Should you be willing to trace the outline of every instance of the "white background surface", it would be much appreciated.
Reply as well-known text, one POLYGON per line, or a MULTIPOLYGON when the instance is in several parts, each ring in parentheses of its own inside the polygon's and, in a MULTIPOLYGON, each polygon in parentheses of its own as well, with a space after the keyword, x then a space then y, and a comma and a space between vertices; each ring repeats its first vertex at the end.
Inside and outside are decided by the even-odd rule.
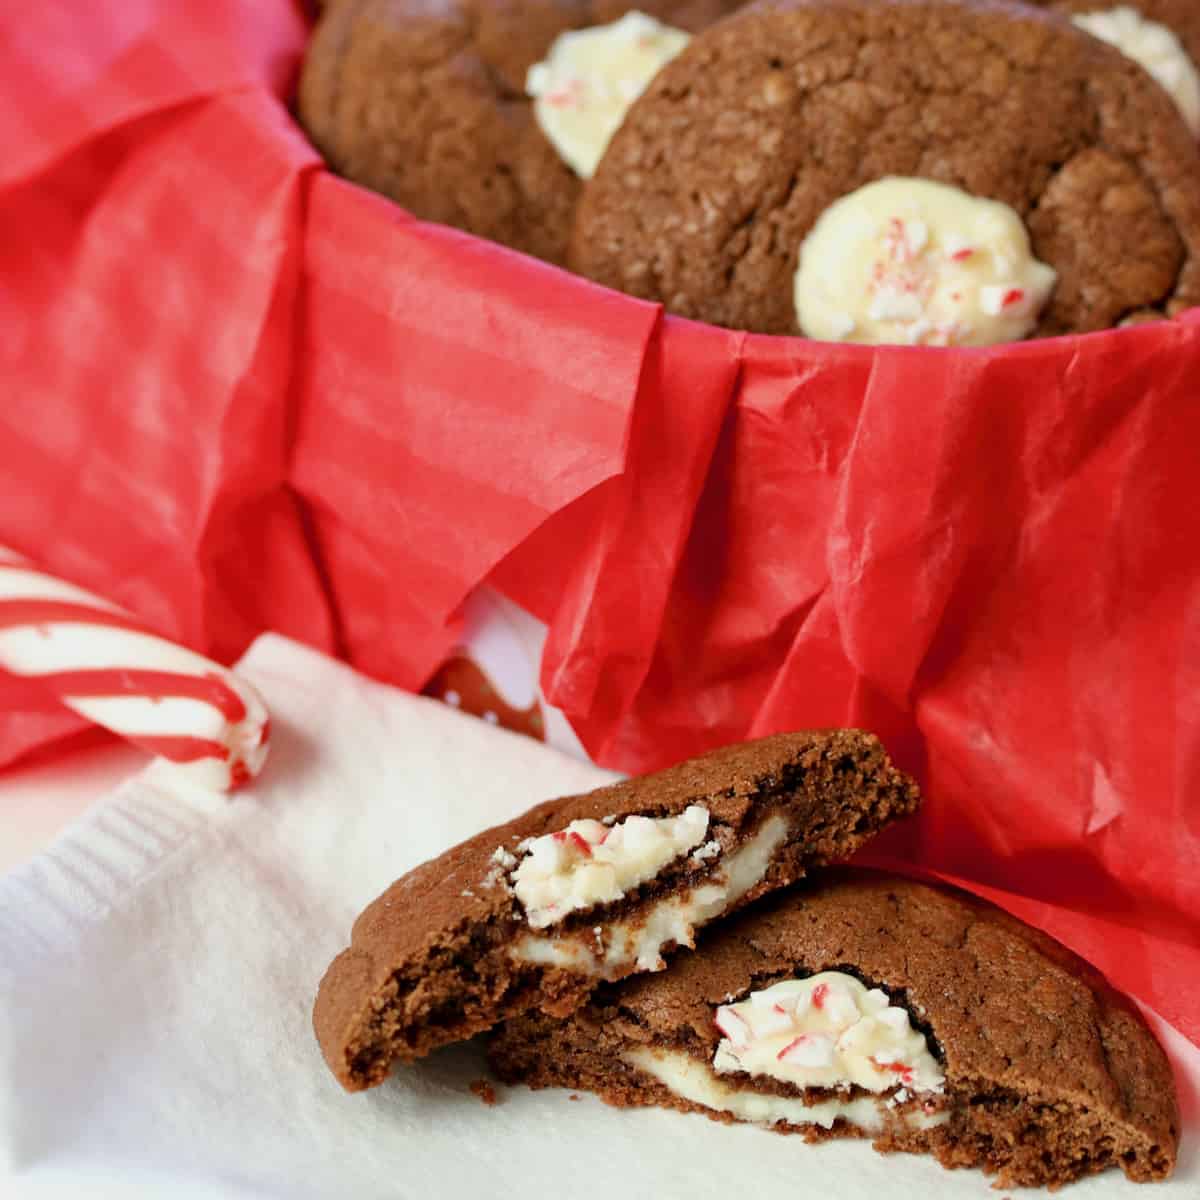
MULTIPOLYGON (((0 1198, 338 1197, 434 1200, 487 1196, 632 1198, 833 1197, 837 1200, 934 1200, 997 1196, 978 1172, 947 1173, 925 1158, 876 1155, 860 1141, 808 1147, 798 1140, 667 1112, 611 1110, 589 1096, 571 1103, 565 1093, 500 1089, 501 1103, 487 1109, 467 1089, 485 1070, 475 1044, 443 1051, 367 1094, 345 1095, 327 1072, 311 1034, 310 1009, 317 981, 361 906, 416 862, 544 797, 595 785, 602 772, 437 705, 375 685, 308 651, 271 637, 252 650, 247 673, 267 696, 275 732, 273 760, 257 787, 230 800, 180 794, 151 769, 99 804, 46 851, 0 880, 0 1198)), ((109 773, 119 775, 132 760, 117 750, 93 764, 81 762, 5 782, 4 804, 19 796, 21 838, 6 837, 5 854, 19 857, 109 773)), ((1195 1130, 1200 1055, 1177 1035, 1166 1035, 1181 1075, 1190 1130, 1175 1181, 1135 1193, 1167 1200, 1200 1196, 1195 1130)), ((1135 1195, 1132 1185, 1112 1171, 1065 1193, 1081 1200, 1135 1195)))

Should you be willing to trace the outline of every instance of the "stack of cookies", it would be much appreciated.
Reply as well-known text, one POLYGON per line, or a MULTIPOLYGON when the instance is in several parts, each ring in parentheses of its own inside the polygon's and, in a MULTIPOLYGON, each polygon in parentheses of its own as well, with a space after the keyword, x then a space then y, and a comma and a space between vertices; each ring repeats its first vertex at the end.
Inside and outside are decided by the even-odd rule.
POLYGON ((1172 315, 1200 302, 1200 9, 1194 0, 819 0, 646 0, 637 10, 618 0, 334 0, 317 25, 301 84, 298 113, 334 169, 393 198, 419 216, 456 225, 691 317, 731 328, 863 343, 990 345, 1035 336, 1083 332, 1172 315))
POLYGON ((933 1154, 946 1167, 981 1167, 1005 1187, 1058 1184, 1115 1166, 1139 1182, 1168 1177, 1176 1160, 1179 1119, 1167 1058, 1134 1008, 1084 963, 1044 935, 967 896, 887 874, 828 867, 919 807, 919 792, 870 734, 840 730, 782 735, 728 748, 659 773, 539 805, 507 825, 486 831, 400 878, 357 918, 350 945, 329 967, 315 1000, 314 1027, 329 1068, 351 1092, 382 1083, 395 1063, 408 1064, 449 1043, 491 1030, 489 1058, 506 1082, 590 1090, 617 1106, 658 1105, 797 1134, 808 1140, 866 1136, 880 1150, 933 1154))

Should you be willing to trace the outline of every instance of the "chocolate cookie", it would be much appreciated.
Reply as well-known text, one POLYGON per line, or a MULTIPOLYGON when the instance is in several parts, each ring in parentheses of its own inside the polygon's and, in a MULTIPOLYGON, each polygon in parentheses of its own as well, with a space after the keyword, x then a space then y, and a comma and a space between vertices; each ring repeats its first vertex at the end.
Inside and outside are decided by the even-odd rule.
POLYGON ((613 1105, 660 1105, 726 1120, 750 1120, 815 1140, 839 1136, 872 1136, 876 1150, 932 1153, 946 1167, 975 1166, 998 1176, 998 1186, 1055 1185, 1116 1165, 1136 1181, 1165 1178, 1175 1166, 1179 1123, 1170 1065, 1142 1018, 1096 972, 1048 937, 969 897, 880 873, 832 871, 719 927, 662 974, 602 988, 567 1021, 529 1012, 498 1030, 488 1054, 505 1081, 595 1091, 613 1105))
POLYGON ((579 203, 568 258, 571 267, 603 283, 664 303, 672 312, 730 327, 781 335, 799 331, 792 289, 801 246, 820 218, 839 199, 887 176, 933 181, 1009 206, 1027 228, 1035 257, 1055 271, 1058 280, 1032 331, 1043 336, 1104 328, 1147 310, 1169 315, 1200 301, 1200 154, 1172 101, 1137 64, 1056 14, 998 0, 764 0, 705 31, 661 71, 630 110, 579 203))
POLYGON ((320 985, 313 1016, 318 1041, 333 1073, 349 1091, 382 1082, 393 1061, 419 1058, 440 1045, 463 1039, 534 1006, 563 1016, 574 1008, 602 981, 662 968, 662 955, 691 942, 695 927, 801 877, 811 867, 851 853, 885 824, 914 810, 920 800, 914 783, 891 766, 877 738, 855 730, 781 735, 728 748, 653 775, 539 805, 507 825, 488 830, 402 877, 360 915, 354 926, 351 946, 334 960, 320 985))
POLYGON ((652 0, 635 5, 624 0, 338 0, 327 3, 309 47, 300 82, 298 114, 310 137, 335 171, 402 204, 418 217, 446 223, 556 263, 562 263, 580 182, 539 130, 525 88, 527 70, 544 56, 557 35, 569 30, 613 21, 635 7, 689 32, 700 29, 735 7, 740 0, 652 0))

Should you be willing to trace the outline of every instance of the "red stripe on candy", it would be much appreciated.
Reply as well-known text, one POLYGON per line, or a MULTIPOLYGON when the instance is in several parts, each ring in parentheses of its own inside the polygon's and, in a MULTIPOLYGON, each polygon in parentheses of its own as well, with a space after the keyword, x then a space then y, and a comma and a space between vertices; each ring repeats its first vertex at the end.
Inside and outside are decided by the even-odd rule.
POLYGON ((229 722, 238 722, 245 719, 247 712, 243 699, 219 676, 211 673, 202 677, 173 672, 127 668, 68 671, 39 676, 38 680, 65 697, 76 698, 140 695, 152 700, 177 698, 198 700, 213 705, 229 722))
POLYGON ((128 740, 149 751, 175 762, 184 763, 196 761, 206 758, 214 758, 224 761, 229 760, 230 754, 229 748, 218 742, 207 739, 185 736, 152 735, 142 736, 134 734, 126 734, 128 740))
POLYGON ((124 629, 135 632, 148 633, 145 627, 130 615, 66 601, 34 599, 0 599, 0 629, 27 626, 49 625, 58 623, 77 624, 93 624, 124 629))
POLYGON ((580 853, 589 858, 593 857, 592 851, 588 842, 577 832, 572 831, 568 838, 580 853))

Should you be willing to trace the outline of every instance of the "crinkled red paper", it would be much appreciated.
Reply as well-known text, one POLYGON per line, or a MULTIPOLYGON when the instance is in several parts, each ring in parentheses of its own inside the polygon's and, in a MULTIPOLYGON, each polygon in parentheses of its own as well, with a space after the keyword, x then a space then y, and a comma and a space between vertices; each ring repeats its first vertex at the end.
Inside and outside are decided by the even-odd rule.
MULTIPOLYGON (((600 763, 649 769, 719 742, 791 727, 848 723, 874 728, 927 788, 925 814, 880 849, 967 881, 1066 941, 1200 1042, 1200 318, 991 350, 863 349, 741 335, 692 324, 463 234, 424 223, 325 172, 287 110, 307 27, 300 6, 285 0, 46 0, 0 7, 0 541, 131 608, 159 630, 228 661, 268 627, 340 654, 370 674, 417 689, 455 641, 462 598, 485 578, 550 624, 542 684, 600 763)), ((8 679, 0 683, 0 761, 10 761, 77 727, 8 679)))

